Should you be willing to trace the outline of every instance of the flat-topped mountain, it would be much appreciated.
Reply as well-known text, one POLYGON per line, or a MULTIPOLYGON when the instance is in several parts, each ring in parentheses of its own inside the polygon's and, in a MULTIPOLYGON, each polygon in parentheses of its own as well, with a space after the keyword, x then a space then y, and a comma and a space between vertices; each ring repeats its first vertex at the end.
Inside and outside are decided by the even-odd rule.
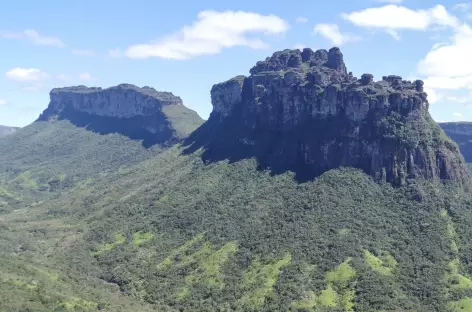
POLYGON ((50 102, 48 107, 41 115, 38 120, 43 121, 57 118, 68 120, 77 125, 99 133, 120 133, 133 139, 142 140, 145 146, 150 146, 156 144, 172 144, 185 137, 203 122, 197 113, 184 106, 181 98, 169 92, 160 92, 150 87, 139 87, 129 84, 121 84, 117 86, 104 89, 95 87, 77 86, 53 89, 50 93, 50 102))
POLYGON ((2 137, 13 133, 19 129, 16 127, 12 127, 4 126, 0 125, 0 137, 2 137))
POLYGON ((211 91, 213 110, 207 123, 190 137, 188 143, 193 145, 187 150, 192 151, 201 146, 205 146, 205 161, 257 157, 261 168, 270 168, 273 172, 294 171, 301 180, 310 179, 331 169, 346 166, 359 168, 379 181, 386 181, 400 186, 409 178, 445 179, 462 182, 469 177, 457 145, 443 134, 440 128, 431 118, 428 111, 429 106, 422 81, 407 81, 398 76, 386 76, 375 82, 371 74, 365 74, 359 79, 347 72, 342 52, 337 48, 314 51, 307 48, 302 50, 287 50, 276 52, 265 60, 258 62, 250 71, 250 77, 239 76, 214 86, 211 91))

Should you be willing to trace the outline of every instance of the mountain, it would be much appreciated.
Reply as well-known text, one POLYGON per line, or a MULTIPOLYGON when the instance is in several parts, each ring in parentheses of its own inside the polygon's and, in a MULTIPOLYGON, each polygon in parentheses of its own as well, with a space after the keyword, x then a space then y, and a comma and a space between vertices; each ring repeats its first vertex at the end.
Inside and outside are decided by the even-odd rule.
POLYGON ((0 137, 3 137, 10 134, 14 133, 19 128, 15 127, 11 127, 5 126, 0 125, 0 137))
POLYGON ((204 122, 196 113, 184 106, 180 98, 168 92, 159 92, 149 87, 140 88, 129 84, 122 84, 108 89, 90 88, 82 86, 53 89, 50 93, 50 102, 47 108, 35 122, 0 140, 0 195, 3 185, 9 185, 9 196, 0 201, 0 209, 11 209, 11 204, 25 197, 38 200, 37 196, 49 196, 55 192, 76 185, 99 174, 103 175, 115 170, 138 163, 155 155, 183 139, 204 122))
POLYGON ((472 123, 468 122, 447 122, 439 124, 448 136, 456 142, 459 146, 461 152, 464 158, 467 163, 472 163, 472 123))
MULTIPOLYGON (((100 144, 89 146, 87 141, 59 133, 68 129, 80 129, 80 136, 99 138, 117 135, 127 144, 113 155, 127 152, 128 140, 141 143, 121 134, 79 127, 69 120, 89 118, 85 103, 78 102, 66 114, 59 104, 36 123, 48 126, 53 124, 58 134, 54 138, 47 134, 23 145, 40 155, 50 148, 51 140, 77 145, 75 151, 57 155, 53 163, 37 162, 34 155, 16 164, 0 159, 0 169, 9 174, 21 175, 26 169, 39 175, 44 168, 57 175, 71 167, 81 179, 69 187, 49 189, 49 197, 24 196, 25 191, 10 180, 5 180, 0 198, 6 198, 14 192, 21 200, 8 202, 9 208, 0 213, 0 266, 7 269, 0 270, 0 310, 11 311, 394 311, 469 311, 472 306, 472 195, 468 172, 458 148, 429 116, 427 96, 421 89, 421 82, 408 83, 393 75, 374 83, 370 74, 358 80, 347 73, 340 49, 313 51, 282 50, 254 67, 249 77, 238 77, 214 86, 211 93, 213 108, 210 118, 186 139, 122 166, 110 166, 104 158, 96 162, 95 157, 108 150, 100 144), (82 160, 76 165, 75 154, 98 148, 100 153, 88 153, 93 170, 82 160), (82 118, 60 119, 77 114, 82 118)), ((34 185, 35 175, 27 175, 21 185, 34 185)), ((121 114, 114 121, 128 123, 130 116, 121 114)), ((111 99, 108 105, 99 105, 100 109, 117 104, 111 99)))
POLYGON ((336 47, 329 51, 321 50, 314 52, 310 49, 280 51, 253 67, 249 77, 239 76, 213 87, 212 92, 213 111, 208 122, 189 138, 192 145, 189 150, 193 151, 203 146, 207 147, 204 157, 207 161, 256 157, 263 168, 271 168, 273 172, 295 171, 300 181, 307 181, 331 169, 347 166, 361 169, 376 180, 401 185, 408 179, 421 177, 447 179, 460 182, 468 179, 468 173, 456 144, 443 134, 440 128, 430 117, 422 81, 408 82, 397 76, 384 77, 375 83, 371 74, 364 74, 359 80, 347 72, 342 53, 336 47))

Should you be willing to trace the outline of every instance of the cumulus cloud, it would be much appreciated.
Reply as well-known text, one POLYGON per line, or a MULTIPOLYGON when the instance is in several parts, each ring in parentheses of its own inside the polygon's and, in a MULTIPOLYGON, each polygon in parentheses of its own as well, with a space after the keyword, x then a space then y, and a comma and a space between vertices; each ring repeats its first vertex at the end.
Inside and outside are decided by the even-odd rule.
POLYGON ((57 47, 62 49, 65 45, 59 38, 50 36, 40 35, 36 30, 30 29, 26 29, 25 31, 19 32, 4 31, 0 30, 0 37, 11 39, 21 39, 26 40, 36 45, 51 46, 57 47))
POLYGON ((456 112, 452 114, 454 115, 453 116, 457 117, 461 117, 464 116, 460 113, 456 112))
POLYGON ((376 8, 369 8, 359 11, 348 13, 343 13, 342 17, 346 20, 359 27, 384 30, 397 40, 399 37, 397 31, 407 29, 424 31, 434 26, 458 27, 462 24, 459 19, 449 13, 443 5, 437 5, 432 8, 424 10, 420 9, 416 10, 401 6, 391 4, 376 8))
POLYGON ((5 105, 8 103, 6 100, 2 99, 0 99, 0 106, 5 105))
POLYGON ((339 46, 344 44, 345 43, 359 40, 359 37, 349 34, 345 34, 341 33, 338 25, 334 24, 317 24, 314 28, 314 33, 320 35, 324 37, 332 42, 332 44, 339 46))
POLYGON ((457 28, 450 43, 440 45, 433 48, 418 64, 418 72, 423 76, 427 77, 425 82, 430 88, 455 90, 465 88, 472 89, 472 65, 470 61, 470 55, 472 55, 472 29, 469 25, 465 24, 457 28))
POLYGON ((46 79, 48 76, 48 74, 36 68, 23 68, 17 67, 8 71, 5 75, 8 79, 16 81, 24 82, 35 81, 40 81, 46 79))
POLYGON ((169 59, 182 60, 188 59, 202 55, 210 55, 219 53, 222 49, 238 46, 243 46, 255 49, 266 48, 267 44, 255 35, 258 33, 264 35, 275 35, 285 33, 289 27, 288 23, 279 17, 274 15, 261 15, 256 13, 240 11, 226 11, 222 12, 212 11, 203 11, 198 14, 197 20, 191 25, 185 26, 178 32, 153 42, 134 45, 130 46, 124 53, 128 58, 143 59, 153 57, 157 57, 169 59))
POLYGON ((73 49, 72 52, 72 54, 76 55, 87 56, 92 56, 94 55, 94 51, 86 49, 82 50, 83 49, 73 49))
POLYGON ((306 23, 308 22, 308 18, 301 16, 296 18, 296 23, 306 23))
POLYGON ((299 44, 295 44, 294 48, 297 49, 302 50, 307 47, 307 45, 298 43, 299 44))

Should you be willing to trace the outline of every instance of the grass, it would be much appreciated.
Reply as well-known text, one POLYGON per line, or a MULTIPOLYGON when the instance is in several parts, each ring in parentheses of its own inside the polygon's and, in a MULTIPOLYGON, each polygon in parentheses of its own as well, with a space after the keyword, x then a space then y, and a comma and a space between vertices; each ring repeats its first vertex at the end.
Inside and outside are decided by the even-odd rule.
POLYGON ((458 258, 457 258, 453 260, 448 264, 449 272, 446 273, 446 280, 452 289, 472 289, 472 280, 468 277, 461 274, 460 275, 459 265, 460 267, 460 262, 458 258))
POLYGON ((188 264, 192 262, 198 263, 198 267, 185 278, 185 285, 181 291, 176 295, 180 299, 186 297, 190 292, 191 287, 195 284, 213 289, 222 289, 224 286, 224 277, 221 271, 223 265, 227 262, 229 258, 237 252, 238 248, 236 242, 231 242, 226 244, 218 250, 213 250, 210 244, 207 241, 200 250, 196 252, 197 255, 183 261, 188 264))
POLYGON ((180 247, 176 249, 171 251, 169 255, 161 262, 157 265, 157 269, 161 270, 166 268, 174 263, 177 256, 186 252, 191 247, 201 242, 204 238, 205 233, 201 233, 188 241, 183 245, 180 247))
POLYGON ((264 304, 266 297, 271 294, 280 274, 282 268, 290 264, 291 262, 291 254, 287 253, 284 257, 273 263, 262 264, 258 258, 254 259, 249 270, 244 274, 243 287, 247 290, 243 297, 239 301, 239 305, 251 309, 260 309, 264 304))
POLYGON ((114 242, 110 243, 107 243, 99 245, 94 249, 96 250, 90 254, 93 256, 103 253, 104 252, 105 252, 113 250, 113 249, 122 244, 126 241, 126 237, 121 233, 115 233, 114 240, 115 238, 114 242))
POLYGON ((133 245, 138 246, 139 246, 145 243, 153 238, 153 234, 149 232, 146 232, 141 231, 134 233, 132 237, 132 241, 133 245))
POLYGON ((338 267, 331 271, 326 273, 326 281, 331 284, 334 284, 340 287, 346 287, 349 281, 351 281, 356 275, 356 273, 349 263, 352 259, 353 258, 348 258, 347 260, 338 266, 338 267))
POLYGON ((451 302, 448 305, 449 309, 454 312, 467 312, 472 311, 472 298, 465 298, 460 300, 451 302))
POLYGON ((389 276, 393 274, 393 271, 397 264, 396 260, 390 255, 388 255, 388 254, 384 256, 384 261, 374 255, 367 250, 364 249, 364 258, 367 265, 374 271, 382 275, 389 276))

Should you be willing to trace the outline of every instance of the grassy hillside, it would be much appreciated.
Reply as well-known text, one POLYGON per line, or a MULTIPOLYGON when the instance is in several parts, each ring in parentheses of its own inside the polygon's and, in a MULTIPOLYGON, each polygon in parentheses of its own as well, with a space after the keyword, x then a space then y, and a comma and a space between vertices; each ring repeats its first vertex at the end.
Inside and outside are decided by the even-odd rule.
MULTIPOLYGON (((360 171, 349 169, 330 170, 314 181, 298 184, 291 173, 276 175, 257 170, 257 163, 252 159, 231 163, 223 161, 205 165, 201 160, 201 150, 189 155, 182 155, 183 147, 175 147, 122 170, 96 175, 33 205, 11 201, 9 210, 0 214, 0 262, 9 269, 1 271, 0 310, 13 311, 143 311, 147 309, 163 311, 468 311, 472 305, 472 231, 468 225, 472 222, 470 195, 455 186, 422 181, 399 188, 377 184, 360 171)), ((12 185, 8 180, 4 185, 6 192, 12 192, 12 185)), ((57 173, 68 168, 58 161, 57 173)))

